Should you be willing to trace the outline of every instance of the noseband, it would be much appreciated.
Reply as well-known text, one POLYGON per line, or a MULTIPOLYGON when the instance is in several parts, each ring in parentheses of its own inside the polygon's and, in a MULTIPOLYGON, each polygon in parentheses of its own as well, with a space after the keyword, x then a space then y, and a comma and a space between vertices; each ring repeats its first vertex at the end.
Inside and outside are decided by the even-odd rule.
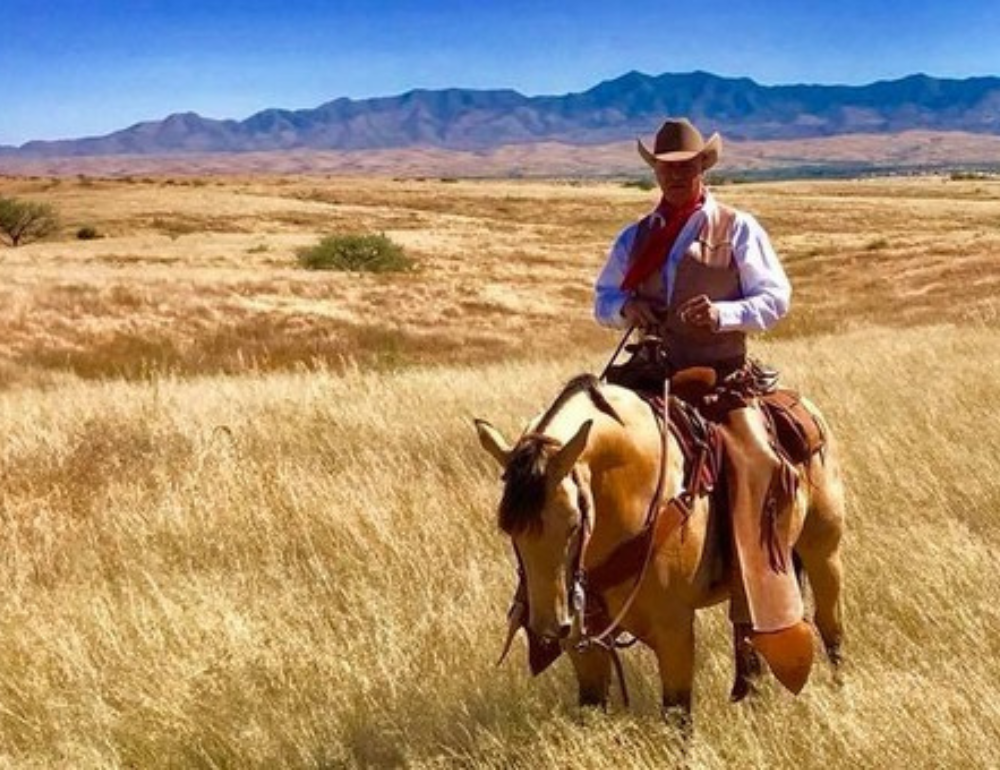
MULTIPOLYGON (((586 554, 594 530, 592 504, 578 470, 574 466, 570 477, 577 490, 577 505, 581 518, 574 548, 566 566, 566 572, 569 578, 567 593, 568 604, 571 609, 571 619, 580 623, 580 637, 575 646, 580 652, 595 646, 611 650, 617 645, 613 634, 633 603, 650 564, 658 542, 663 539, 654 536, 662 506, 667 466, 669 432, 657 410, 651 403, 650 408, 657 423, 660 427, 662 436, 661 457, 655 490, 646 511, 643 528, 634 540, 645 540, 641 567, 636 574, 630 594, 615 617, 598 634, 589 633, 586 624, 588 604, 588 572, 584 565, 586 554)), ((514 548, 517 559, 520 584, 526 586, 526 574, 520 552, 514 543, 514 548)))

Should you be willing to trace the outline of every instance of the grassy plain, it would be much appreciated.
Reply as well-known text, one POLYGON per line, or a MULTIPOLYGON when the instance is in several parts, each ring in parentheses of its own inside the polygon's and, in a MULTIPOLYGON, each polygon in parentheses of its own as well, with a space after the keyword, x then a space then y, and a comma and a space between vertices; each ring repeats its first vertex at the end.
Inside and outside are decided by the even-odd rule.
MULTIPOLYGON (((659 719, 653 660, 639 650, 627 655, 635 708, 606 715, 579 713, 566 668, 530 681, 519 659, 494 669, 514 574, 507 546, 494 525, 498 471, 476 444, 470 418, 482 415, 513 434, 573 373, 600 368, 616 339, 589 321, 589 286, 616 229, 648 208, 651 194, 617 184, 284 177, 149 179, 0 179, 0 193, 53 202, 65 218, 59 238, 0 253, 0 479, 0 763, 17 767, 392 767, 662 767, 682 761, 659 719), (313 273, 297 267, 293 251, 328 233, 384 232, 405 245, 422 268, 402 276, 313 273), (93 226, 106 238, 76 241, 81 226, 93 226)), ((793 316, 756 349, 825 409, 841 440, 850 489, 847 581, 848 665, 842 687, 821 669, 798 700, 768 686, 757 704, 732 707, 726 701, 731 668, 723 609, 708 611, 700 619, 695 739, 684 761, 695 767, 984 767, 1000 765, 1000 424, 995 411, 1000 398, 1000 181, 925 178, 726 186, 721 198, 755 212, 769 229, 797 288, 793 316)))

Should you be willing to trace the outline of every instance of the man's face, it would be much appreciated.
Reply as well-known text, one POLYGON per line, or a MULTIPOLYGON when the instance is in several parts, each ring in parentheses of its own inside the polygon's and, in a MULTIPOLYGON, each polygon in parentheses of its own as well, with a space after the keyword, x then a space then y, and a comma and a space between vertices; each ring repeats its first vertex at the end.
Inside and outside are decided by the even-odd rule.
POLYGON ((702 170, 703 162, 701 156, 687 161, 673 162, 656 161, 655 170, 656 178, 665 200, 671 206, 683 206, 692 202, 700 195, 702 183, 702 170))

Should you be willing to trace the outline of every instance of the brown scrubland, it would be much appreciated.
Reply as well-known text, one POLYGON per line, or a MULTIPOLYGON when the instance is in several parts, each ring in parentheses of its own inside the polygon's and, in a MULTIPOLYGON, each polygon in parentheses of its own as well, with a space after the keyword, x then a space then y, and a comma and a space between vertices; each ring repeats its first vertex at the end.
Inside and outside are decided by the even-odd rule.
POLYGON ((655 662, 639 648, 625 654, 633 709, 614 701, 607 714, 579 711, 568 664, 532 681, 519 645, 505 667, 495 668, 515 573, 509 546, 496 527, 497 469, 476 443, 471 418, 485 417, 512 435, 577 372, 601 370, 618 338, 590 320, 591 283, 617 230, 652 206, 653 193, 616 181, 230 175, 226 176, 0 177, 0 194, 50 203, 61 212, 62 230, 45 241, 0 251, 0 591, 0 765, 19 767, 666 767, 987 767, 1000 765, 1000 266, 1000 179, 940 176, 723 185, 717 195, 756 214, 771 234, 795 287, 792 315, 753 349, 825 410, 841 443, 849 486, 845 668, 841 682, 822 666, 798 699, 767 682, 755 703, 727 703, 732 666, 724 607, 699 617, 694 739, 682 748, 659 718, 655 662), (415 272, 393 275, 309 271, 297 266, 295 251, 328 234, 386 233, 419 263, 415 272), (103 237, 78 241, 83 226, 103 237))

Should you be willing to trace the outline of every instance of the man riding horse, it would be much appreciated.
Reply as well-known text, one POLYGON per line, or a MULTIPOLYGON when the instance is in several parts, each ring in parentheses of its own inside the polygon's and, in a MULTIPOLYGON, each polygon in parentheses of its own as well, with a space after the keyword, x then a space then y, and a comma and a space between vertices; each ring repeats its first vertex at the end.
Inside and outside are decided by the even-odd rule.
POLYGON ((791 504, 794 472, 770 445, 764 417, 755 397, 753 377, 747 357, 747 333, 771 329, 789 310, 791 286, 763 227, 749 214, 720 204, 705 185, 704 173, 718 161, 722 143, 718 133, 707 139, 686 119, 669 119, 659 128, 652 151, 638 141, 638 152, 654 172, 663 198, 652 213, 621 231, 596 282, 594 310, 598 322, 610 327, 637 329, 643 336, 629 365, 612 368, 609 381, 640 389, 656 389, 657 382, 641 381, 651 369, 671 378, 686 370, 696 371, 703 387, 697 402, 705 416, 719 424, 734 479, 729 491, 734 557, 731 615, 735 627, 745 629, 748 642, 762 653, 778 679, 797 692, 811 670, 813 642, 809 625, 803 621, 803 604, 791 560, 789 538, 761 536, 791 504))

